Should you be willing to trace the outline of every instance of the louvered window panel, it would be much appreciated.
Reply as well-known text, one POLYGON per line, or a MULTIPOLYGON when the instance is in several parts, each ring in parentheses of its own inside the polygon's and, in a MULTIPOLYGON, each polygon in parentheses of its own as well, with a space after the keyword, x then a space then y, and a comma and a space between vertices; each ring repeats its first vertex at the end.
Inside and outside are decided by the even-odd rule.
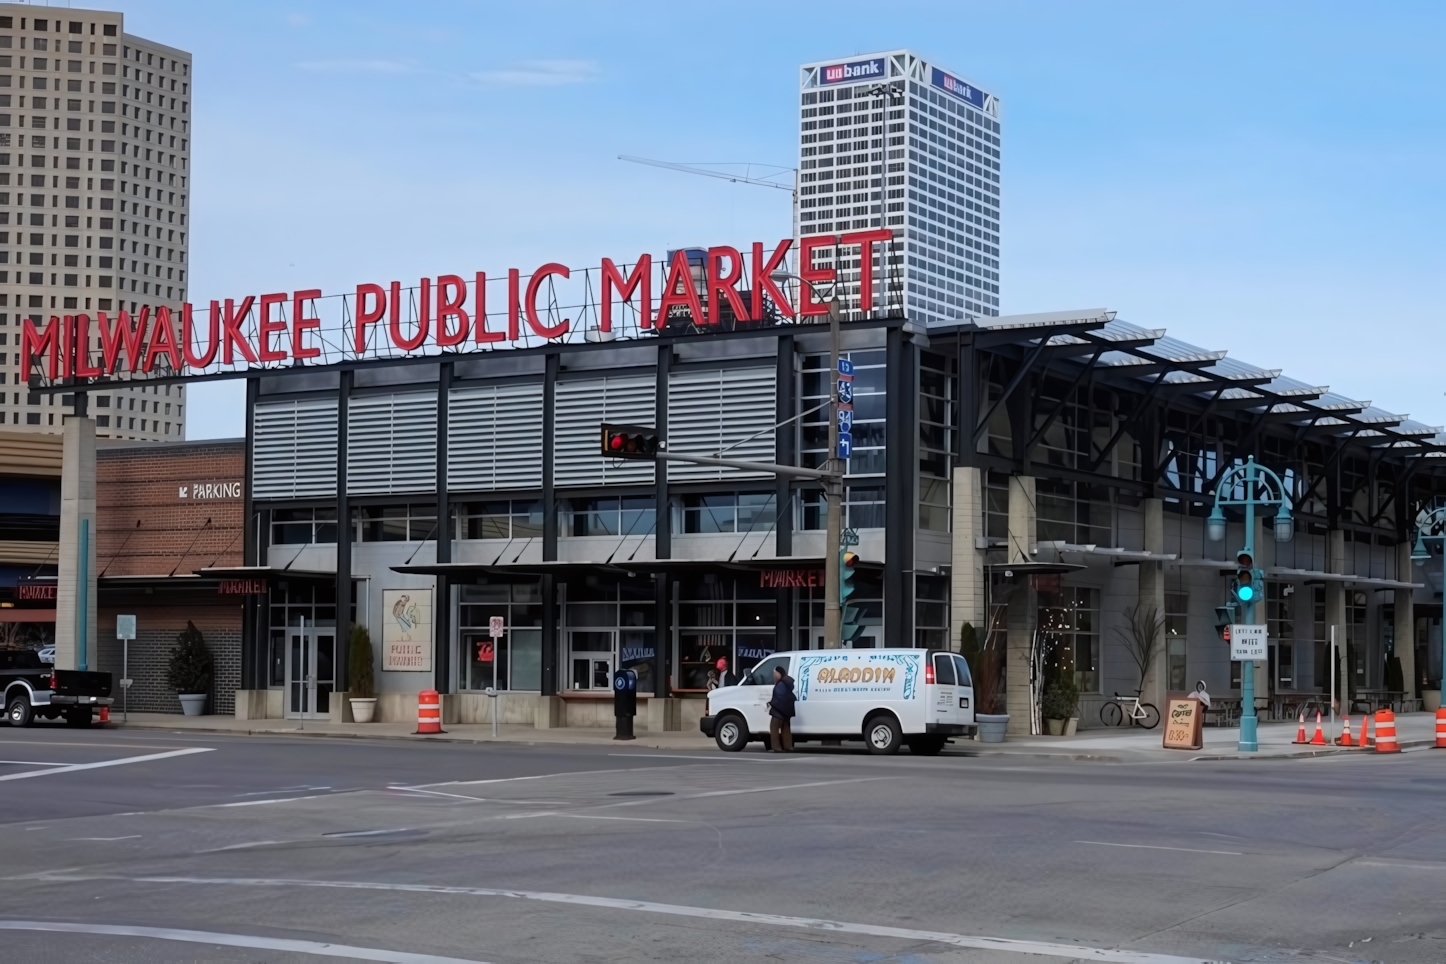
POLYGON ((253 497, 260 499, 312 497, 334 497, 336 493, 337 441, 337 399, 321 399, 258 403, 253 410, 254 439, 252 485, 253 497))
POLYGON ((541 382, 503 384, 453 390, 449 396, 448 419, 448 488, 454 491, 482 491, 541 488, 542 482, 543 386, 541 382))
MULTIPOLYGON (((709 456, 722 452, 722 457, 769 463, 775 462, 775 442, 772 427, 776 422, 776 368, 770 367, 728 369, 680 370, 670 374, 668 396, 668 440, 670 451, 709 456)), ((773 478, 770 474, 731 468, 668 462, 669 481, 694 481, 760 477, 773 478)))
POLYGON ((600 424, 604 422, 654 426, 656 390, 656 377, 649 375, 561 381, 555 387, 555 456, 554 481, 557 486, 652 482, 654 478, 653 462, 604 459, 600 453, 600 424))
POLYGON ((437 417, 435 393, 417 393, 357 396, 349 400, 347 456, 348 490, 350 494, 378 494, 432 492, 436 490, 436 455, 437 417))

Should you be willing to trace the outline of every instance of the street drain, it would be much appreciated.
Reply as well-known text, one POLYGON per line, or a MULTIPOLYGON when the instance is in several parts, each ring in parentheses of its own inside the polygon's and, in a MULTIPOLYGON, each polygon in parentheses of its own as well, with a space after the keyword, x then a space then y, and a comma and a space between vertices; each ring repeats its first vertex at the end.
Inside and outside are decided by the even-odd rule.
POLYGON ((608 796, 639 797, 675 795, 672 791, 661 791, 638 790, 634 791, 624 791, 612 793, 608 796))

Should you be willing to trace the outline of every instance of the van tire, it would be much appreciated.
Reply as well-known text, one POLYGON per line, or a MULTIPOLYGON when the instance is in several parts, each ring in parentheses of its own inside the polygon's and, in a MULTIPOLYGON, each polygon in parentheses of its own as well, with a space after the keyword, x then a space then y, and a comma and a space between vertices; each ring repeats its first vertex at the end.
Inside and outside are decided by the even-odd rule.
POLYGON ((930 735, 916 736, 908 738, 907 743, 911 753, 915 755, 937 755, 941 753, 947 740, 944 736, 930 735))
POLYGON ((879 713, 869 718, 865 723, 863 734, 865 743, 872 754, 892 755, 897 753, 902 743, 902 732, 898 722, 890 713, 879 713))
POLYGON ((750 734, 745 720, 739 715, 735 713, 728 713, 718 719, 715 731, 715 741, 720 749, 726 752, 738 752, 744 750, 750 739, 750 734))
POLYGON ((27 695, 20 693, 10 698, 6 706, 5 718, 11 727, 25 727, 29 725, 32 719, 33 711, 27 695))

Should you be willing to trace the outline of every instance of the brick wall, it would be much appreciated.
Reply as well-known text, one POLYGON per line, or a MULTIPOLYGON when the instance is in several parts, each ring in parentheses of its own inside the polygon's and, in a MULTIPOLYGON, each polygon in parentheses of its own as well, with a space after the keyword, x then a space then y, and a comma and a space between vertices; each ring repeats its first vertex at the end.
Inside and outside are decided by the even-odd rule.
MULTIPOLYGON (((239 687, 242 637, 239 608, 233 605, 180 612, 176 607, 127 609, 137 615, 137 637, 129 645, 129 673, 134 682, 129 695, 129 708, 135 711, 181 713, 179 699, 166 683, 166 672, 171 651, 177 646, 177 638, 190 617, 202 633, 215 663, 212 699, 205 712, 230 715, 235 713, 235 690, 239 687)), ((123 697, 118 681, 122 678, 123 646, 115 637, 115 612, 105 611, 100 616, 99 669, 113 673, 115 709, 121 708, 123 697)))
POLYGON ((243 498, 245 442, 238 439, 174 444, 149 443, 103 444, 97 450, 97 570, 109 576, 185 574, 210 566, 242 565, 243 498), (234 483, 232 490, 221 496, 195 487, 234 483))

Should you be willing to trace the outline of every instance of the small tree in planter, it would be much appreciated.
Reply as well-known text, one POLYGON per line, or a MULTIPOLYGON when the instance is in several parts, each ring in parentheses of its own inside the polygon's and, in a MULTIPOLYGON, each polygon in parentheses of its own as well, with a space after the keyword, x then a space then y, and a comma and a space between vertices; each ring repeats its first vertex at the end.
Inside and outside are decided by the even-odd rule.
POLYGON ((366 627, 354 624, 351 629, 348 653, 348 676, 350 691, 349 700, 354 720, 359 723, 371 722, 374 718, 376 701, 374 687, 374 655, 369 633, 366 627))
POLYGON ((1002 651, 989 647, 987 637, 982 644, 976 629, 967 621, 961 628, 960 651, 970 666, 974 692, 976 721, 979 725, 980 740, 984 742, 1002 742, 1008 716, 1000 713, 1005 666, 1002 651))
POLYGON ((178 635, 177 646, 171 651, 167 673, 168 684, 176 691, 182 704, 184 714, 188 716, 202 715, 206 699, 211 687, 214 673, 213 661, 202 634, 189 620, 186 629, 178 635))

